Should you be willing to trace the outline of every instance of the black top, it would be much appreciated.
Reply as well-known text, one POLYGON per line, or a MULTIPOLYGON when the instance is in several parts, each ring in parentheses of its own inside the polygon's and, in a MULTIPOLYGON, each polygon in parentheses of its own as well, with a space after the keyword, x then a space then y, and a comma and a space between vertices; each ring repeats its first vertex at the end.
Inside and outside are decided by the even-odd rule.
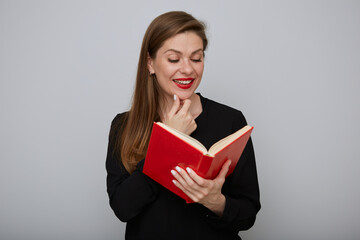
MULTIPOLYGON (((253 226, 256 215, 260 208, 259 191, 253 146, 250 139, 233 173, 226 178, 222 191, 226 198, 226 203, 222 218, 217 216, 201 204, 196 203, 186 204, 184 200, 166 189, 142 173, 142 168, 146 159, 139 162, 136 169, 131 175, 127 172, 119 159, 115 159, 111 153, 113 144, 110 138, 106 162, 107 176, 107 189, 110 201, 110 206, 121 221, 127 222, 125 235, 127 239, 208 239, 240 239, 237 233, 241 230, 246 230, 253 226)), ((229 107, 205 98, 200 95, 203 111, 195 120, 198 128, 190 135, 202 143, 207 149, 216 142, 246 125, 246 120, 241 112, 229 107)), ((121 121, 122 114, 118 114, 112 122, 111 131, 117 131, 116 127, 121 121)))

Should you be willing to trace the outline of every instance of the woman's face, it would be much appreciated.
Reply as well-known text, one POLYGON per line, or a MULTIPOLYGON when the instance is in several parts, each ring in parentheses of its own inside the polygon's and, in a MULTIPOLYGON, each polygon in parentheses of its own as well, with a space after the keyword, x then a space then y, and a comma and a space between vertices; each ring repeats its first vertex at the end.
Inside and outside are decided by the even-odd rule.
POLYGON ((190 98, 199 85, 201 80, 204 68, 204 64, 203 43, 201 38, 192 31, 178 34, 164 42, 163 46, 157 51, 155 59, 149 57, 148 62, 148 69, 151 74, 155 73, 158 83, 165 94, 166 98, 173 98, 174 93, 182 100, 190 98))

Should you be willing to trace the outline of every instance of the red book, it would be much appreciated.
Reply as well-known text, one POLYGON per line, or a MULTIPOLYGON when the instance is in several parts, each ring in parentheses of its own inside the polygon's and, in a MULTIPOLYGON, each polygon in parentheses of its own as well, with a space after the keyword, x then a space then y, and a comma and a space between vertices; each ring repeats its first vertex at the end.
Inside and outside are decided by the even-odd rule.
POLYGON ((147 175, 154 180, 171 191, 184 199, 189 203, 194 202, 172 182, 174 178, 170 171, 177 166, 184 168, 189 167, 193 170, 200 176, 207 179, 213 179, 217 176, 226 160, 231 159, 231 164, 227 176, 232 173, 247 143, 253 128, 250 126, 246 126, 234 133, 224 138, 217 142, 208 150, 197 140, 166 125, 160 122, 155 122, 153 126, 144 166, 143 173, 147 175))

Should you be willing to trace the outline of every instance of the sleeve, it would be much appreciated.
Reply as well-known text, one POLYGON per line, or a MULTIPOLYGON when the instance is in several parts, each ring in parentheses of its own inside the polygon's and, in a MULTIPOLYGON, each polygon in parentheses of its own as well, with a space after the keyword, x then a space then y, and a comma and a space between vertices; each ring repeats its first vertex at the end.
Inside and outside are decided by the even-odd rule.
MULTIPOLYGON (((207 221, 215 228, 220 228, 238 232, 242 230, 246 230, 252 227, 255 222, 256 216, 261 207, 260 200, 260 196, 254 152, 252 141, 252 139, 250 138, 233 173, 226 178, 222 191, 226 198, 226 202, 224 211, 222 217, 218 217, 211 212, 208 214, 207 221)), ((241 113, 233 127, 237 130, 246 125, 246 121, 243 115, 241 113)))
MULTIPOLYGON (((107 179, 107 191, 109 198, 109 203, 115 214, 121 221, 126 222, 130 220, 142 212, 146 206, 154 201, 157 197, 158 187, 157 183, 152 180, 142 173, 142 168, 145 160, 141 160, 138 164, 136 169, 131 175, 129 173, 118 159, 114 157, 113 150, 113 145, 109 137, 109 142, 106 161, 107 179)), ((111 127, 111 131, 113 131, 115 127, 115 122, 119 120, 120 116, 118 115, 113 121, 111 127)))

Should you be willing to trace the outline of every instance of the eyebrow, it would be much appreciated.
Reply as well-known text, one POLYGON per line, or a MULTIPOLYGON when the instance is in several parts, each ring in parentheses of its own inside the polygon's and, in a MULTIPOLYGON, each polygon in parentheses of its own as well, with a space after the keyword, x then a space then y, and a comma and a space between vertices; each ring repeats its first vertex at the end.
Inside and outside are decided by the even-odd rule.
MULTIPOLYGON (((169 49, 165 51, 164 54, 170 51, 180 54, 181 54, 183 53, 179 51, 174 49, 169 49)), ((191 55, 195 54, 201 51, 203 51, 202 47, 201 49, 200 47, 199 49, 192 52, 191 55)))

